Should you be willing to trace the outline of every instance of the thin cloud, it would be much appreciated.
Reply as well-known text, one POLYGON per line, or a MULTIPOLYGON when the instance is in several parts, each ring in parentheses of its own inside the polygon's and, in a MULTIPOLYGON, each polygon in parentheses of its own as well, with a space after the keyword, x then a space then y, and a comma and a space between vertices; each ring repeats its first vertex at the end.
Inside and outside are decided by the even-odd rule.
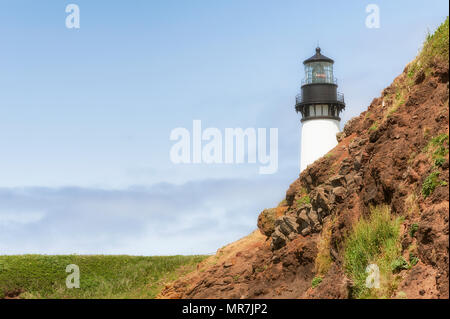
POLYGON ((121 190, 108 190, 70 187, 64 188, 0 188, 0 254, 42 253, 47 254, 130 254, 143 255, 194 254, 214 252, 218 248, 247 234, 255 229, 257 215, 262 209, 274 206, 285 194, 279 190, 285 188, 284 181, 270 177, 260 177, 250 180, 225 179, 190 182, 182 185, 158 184, 149 187, 137 186, 121 190))

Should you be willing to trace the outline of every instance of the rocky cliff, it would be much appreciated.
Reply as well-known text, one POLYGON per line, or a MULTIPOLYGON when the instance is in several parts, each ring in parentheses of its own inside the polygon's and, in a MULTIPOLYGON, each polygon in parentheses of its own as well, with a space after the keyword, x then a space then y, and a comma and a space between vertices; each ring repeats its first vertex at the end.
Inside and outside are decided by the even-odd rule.
POLYGON ((428 298, 449 298, 449 280, 448 239, 449 195, 448 184, 449 150, 448 127, 449 121, 448 18, 435 33, 428 37, 421 52, 379 97, 374 99, 366 111, 349 121, 337 138, 339 143, 333 150, 307 168, 289 188, 284 201, 275 208, 263 210, 258 219, 258 231, 243 239, 221 249, 213 256, 198 266, 197 271, 165 287, 160 298, 428 298), (370 264, 376 264, 380 283, 377 287, 364 286, 368 275, 365 268, 370 264))

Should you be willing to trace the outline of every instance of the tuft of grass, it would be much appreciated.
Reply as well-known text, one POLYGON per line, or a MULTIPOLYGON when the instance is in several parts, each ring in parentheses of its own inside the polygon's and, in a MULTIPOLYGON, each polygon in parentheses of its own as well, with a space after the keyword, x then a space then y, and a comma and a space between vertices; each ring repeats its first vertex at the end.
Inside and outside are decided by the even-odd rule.
POLYGON ((449 144, 449 135, 446 133, 442 133, 430 139, 430 140, 427 144, 423 149, 423 152, 429 152, 436 153, 436 154, 444 156, 444 155, 448 154, 449 144))
POLYGON ((399 291, 397 294, 397 298, 400 299, 407 299, 407 294, 403 291, 399 291))
POLYGON ((435 167, 440 167, 445 162, 445 158, 449 151, 449 137, 447 133, 443 133, 436 136, 431 139, 424 148, 423 152, 427 153, 431 156, 431 160, 432 160, 435 167))
POLYGON ((391 267, 392 273, 397 273, 401 271, 401 270, 405 270, 410 268, 408 262, 401 256, 397 258, 391 263, 391 267))
POLYGON ((419 259, 414 253, 410 252, 409 255, 409 259, 410 267, 412 267, 416 265, 419 261, 419 259))
POLYGON ((300 199, 297 200, 297 207, 299 207, 305 204, 310 204, 310 197, 307 195, 302 196, 300 199))
POLYGON ((372 125, 369 129, 369 131, 376 131, 378 128, 378 123, 376 122, 373 124, 372 125))
POLYGON ((119 255, 114 256, 94 255, 85 256, 81 255, 59 255, 55 256, 39 255, 21 255, 19 256, 0 256, 0 298, 14 291, 21 292, 19 298, 50 298, 55 299, 78 298, 88 299, 93 298, 154 298, 164 286, 165 282, 175 280, 181 275, 194 270, 197 264, 208 256, 160 256, 148 257, 119 255), (67 289, 66 284, 66 277, 70 274, 65 271, 68 264, 74 264, 80 267, 80 288, 67 289))
POLYGON ((318 276, 314 278, 313 279, 311 284, 312 288, 316 288, 322 281, 323 279, 320 277, 318 276))
POLYGON ((334 223, 334 216, 333 218, 324 223, 322 231, 320 235, 320 238, 317 245, 318 249, 317 256, 315 262, 315 269, 317 274, 321 275, 325 275, 331 267, 333 261, 331 257, 330 248, 332 232, 332 227, 334 223))
POLYGON ((438 171, 433 171, 428 175, 423 183, 422 188, 422 194, 424 198, 426 198, 431 195, 434 191, 436 187, 441 186, 446 186, 447 184, 446 182, 439 179, 440 172, 438 171))
POLYGON ((392 264, 400 255, 401 251, 400 238, 400 233, 399 229, 401 222, 400 218, 394 219, 391 215, 389 206, 378 206, 376 207, 371 207, 371 213, 368 219, 361 218, 356 224, 346 241, 345 246, 344 263, 346 271, 354 283, 352 294, 354 298, 367 298, 390 297, 396 284, 396 280, 393 275, 392 264), (367 276, 366 267, 371 264, 377 265, 380 271, 380 289, 366 287, 366 280, 367 276))
POLYGON ((410 215, 419 215, 420 213, 420 209, 417 200, 417 196, 415 192, 412 192, 407 196, 405 200, 405 204, 407 208, 407 213, 410 215))
POLYGON ((398 108, 404 104, 405 104, 405 94, 402 89, 398 89, 395 96, 392 107, 389 108, 387 114, 386 118, 390 118, 398 109, 398 108))
POLYGON ((434 160, 434 166, 437 167, 441 167, 445 162, 445 158, 443 157, 439 157, 435 159, 434 160))
POLYGON ((440 167, 444 164, 445 160, 445 156, 449 153, 449 138, 448 134, 444 133, 443 133, 431 139, 427 146, 427 149, 432 152, 432 160, 435 167, 440 167))
POLYGON ((414 236, 417 231, 419 227, 419 225, 415 223, 411 225, 410 228, 409 233, 410 237, 414 237, 414 236))
POLYGON ((431 145, 438 146, 442 146, 446 144, 447 144, 448 147, 449 141, 449 136, 447 133, 443 133, 439 135, 438 135, 430 140, 431 145))

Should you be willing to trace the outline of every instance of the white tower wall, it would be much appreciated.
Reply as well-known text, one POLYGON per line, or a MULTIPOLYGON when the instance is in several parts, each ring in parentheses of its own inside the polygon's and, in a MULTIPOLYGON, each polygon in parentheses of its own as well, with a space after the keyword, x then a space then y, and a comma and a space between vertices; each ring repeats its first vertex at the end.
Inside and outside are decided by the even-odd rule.
POLYGON ((301 132, 301 172, 310 164, 324 155, 337 145, 336 133, 340 132, 339 122, 338 120, 328 119, 312 119, 303 122, 301 132))

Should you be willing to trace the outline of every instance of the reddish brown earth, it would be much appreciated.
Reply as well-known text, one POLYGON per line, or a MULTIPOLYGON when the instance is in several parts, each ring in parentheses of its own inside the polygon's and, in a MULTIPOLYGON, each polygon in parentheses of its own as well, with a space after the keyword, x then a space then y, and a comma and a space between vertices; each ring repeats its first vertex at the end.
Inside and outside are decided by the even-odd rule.
POLYGON ((399 273, 402 279, 390 297, 423 298, 449 298, 448 224, 449 210, 449 186, 437 186, 433 193, 425 198, 422 194, 423 183, 430 173, 437 170, 441 184, 449 183, 449 157, 447 152, 444 162, 439 168, 433 167, 433 159, 425 148, 432 138, 448 132, 449 117, 448 70, 448 61, 433 62, 430 73, 419 72, 413 76, 408 75, 408 66, 379 97, 374 99, 366 111, 349 121, 338 138, 339 144, 325 156, 308 167, 290 187, 286 194, 286 200, 277 208, 263 211, 258 221, 259 230, 237 242, 218 250, 217 254, 200 264, 197 271, 186 276, 167 286, 160 294, 159 298, 350 298, 351 282, 344 270, 342 253, 346 239, 356 220, 368 214, 370 205, 389 205, 393 214, 403 216, 402 237, 403 254, 406 258, 412 246, 419 259, 418 265, 399 273), (323 256, 331 262, 323 277, 322 283, 316 288, 311 288, 311 281, 319 273, 323 256), (418 224, 418 230, 412 238, 407 232, 413 224, 418 224), (298 200, 308 195, 310 203, 298 204, 298 200))

